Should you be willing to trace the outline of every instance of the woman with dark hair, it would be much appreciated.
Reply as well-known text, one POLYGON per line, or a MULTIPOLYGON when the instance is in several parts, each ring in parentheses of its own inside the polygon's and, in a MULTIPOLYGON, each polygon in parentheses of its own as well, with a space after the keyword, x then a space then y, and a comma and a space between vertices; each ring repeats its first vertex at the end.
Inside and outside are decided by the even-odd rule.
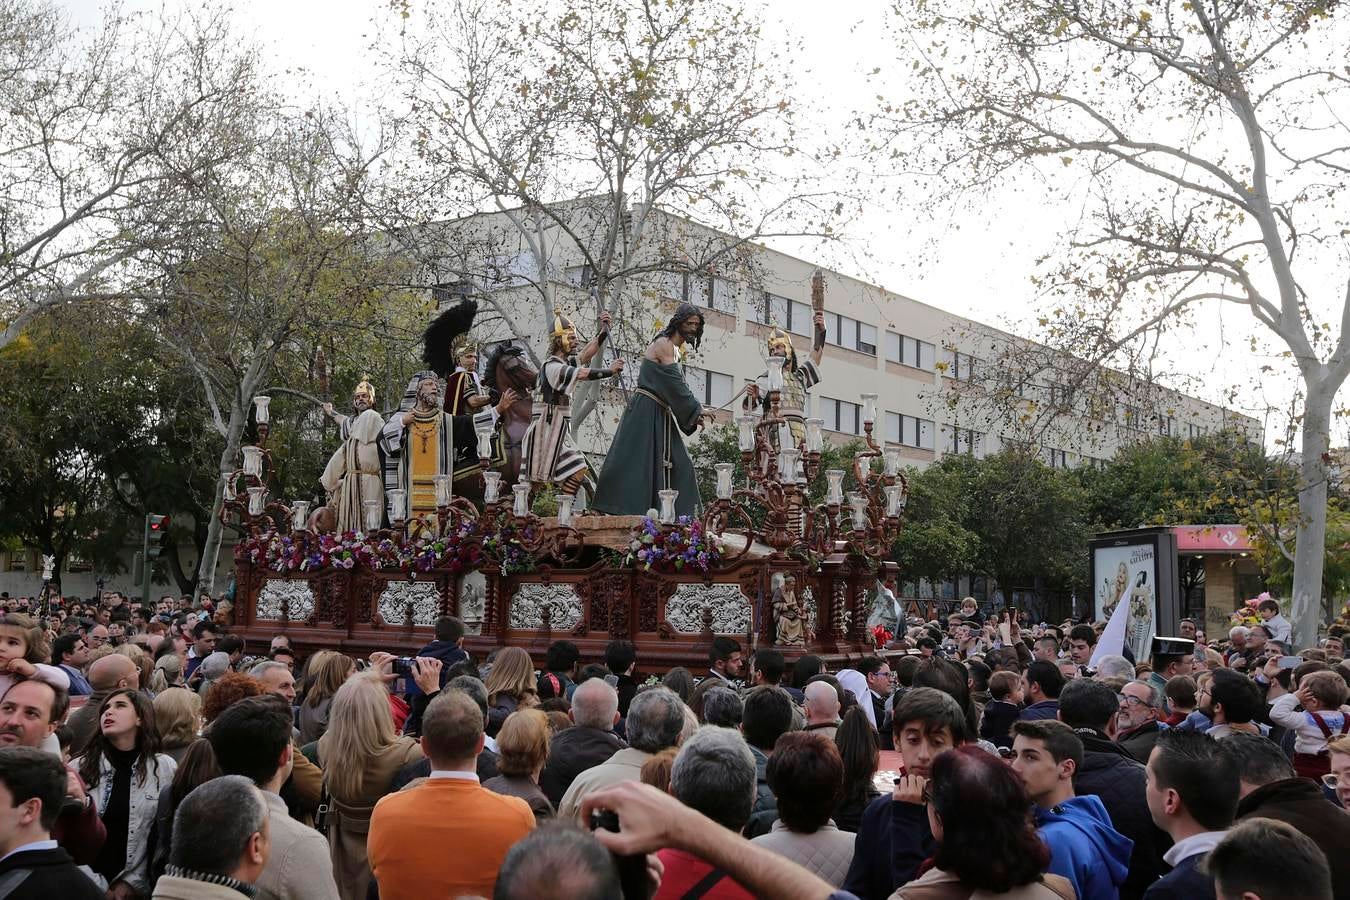
POLYGON ((797 659, 793 666, 791 678, 791 687, 799 691, 804 691, 807 683, 815 676, 825 672, 825 666, 820 656, 810 655, 803 655, 797 659))
MULTIPOLYGON (((967 734, 974 735, 979 734, 979 713, 970 695, 968 672, 962 664, 953 661, 936 658, 931 658, 921 665, 914 677, 913 687, 929 687, 934 688, 953 697, 964 711, 967 725, 967 734)), ((991 744, 989 751, 993 752, 991 744)))
POLYGON ((856 835, 839 829, 830 817, 843 790, 844 764, 835 743, 824 735, 789 731, 778 738, 766 766, 767 781, 777 800, 777 818, 770 833, 756 837, 753 841, 782 856, 798 862, 835 887, 843 886, 852 858, 856 835))
MULTIPOLYGON (((185 797, 198 786, 223 774, 220 770, 210 742, 201 738, 188 746, 175 771, 172 782, 161 791, 157 805, 155 820, 155 828, 151 852, 151 885, 163 874, 170 856, 174 814, 185 797)), ((197 696, 188 691, 182 691, 189 696, 197 696)))
POLYGON ((1075 893, 1069 880, 1046 872, 1051 851, 1039 837, 1031 813, 1032 805, 1018 776, 998 758, 977 747, 968 745, 941 753, 932 764, 927 811, 931 831, 938 845, 930 871, 896 890, 890 900, 957 900, 995 894, 1002 900, 1073 900, 1075 893))
POLYGON ((863 811, 880 793, 874 786, 873 780, 879 766, 880 754, 879 737, 861 708, 855 704, 843 714, 842 720, 836 731, 834 740, 842 761, 843 779, 839 798, 831 818, 840 830, 856 833, 859 828, 863 811))
POLYGON ((118 689, 105 696, 98 708, 98 731, 93 735, 78 765, 79 773, 87 786, 90 799, 105 828, 107 838, 90 868, 106 881, 110 899, 150 895, 150 839, 160 792, 169 784, 177 766, 171 758, 158 752, 159 740, 152 703, 146 696, 132 689, 118 689))
POLYGON ((682 701, 688 703, 694 690, 694 680, 689 670, 683 667, 676 667, 669 671, 662 680, 662 684, 679 695, 682 701))

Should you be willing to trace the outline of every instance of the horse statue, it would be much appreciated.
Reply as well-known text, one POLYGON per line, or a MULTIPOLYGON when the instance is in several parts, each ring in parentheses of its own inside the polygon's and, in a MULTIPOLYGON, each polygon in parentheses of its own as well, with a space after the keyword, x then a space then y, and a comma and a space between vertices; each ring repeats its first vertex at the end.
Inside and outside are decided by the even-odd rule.
MULTIPOLYGON (((538 373, 522 345, 512 339, 493 346, 485 359, 483 383, 495 403, 506 389, 513 389, 519 397, 502 417, 499 439, 505 452, 505 460, 494 468, 502 473, 503 495, 509 495, 509 485, 514 484, 520 472, 522 440, 531 420, 533 405, 532 395, 536 385, 538 373)), ((477 504, 481 504, 483 497, 483 484, 480 472, 455 481, 455 493, 477 504)))

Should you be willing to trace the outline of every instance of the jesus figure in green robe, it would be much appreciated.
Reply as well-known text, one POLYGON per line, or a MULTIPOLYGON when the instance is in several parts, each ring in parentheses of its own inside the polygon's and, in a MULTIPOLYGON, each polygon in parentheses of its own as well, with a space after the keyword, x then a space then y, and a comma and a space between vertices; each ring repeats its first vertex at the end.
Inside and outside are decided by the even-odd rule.
POLYGON ((695 306, 683 302, 667 326, 647 347, 640 367, 637 387, 627 406, 602 467, 592 507, 598 512, 619 515, 641 515, 659 507, 658 490, 677 489, 676 515, 697 515, 701 504, 693 464, 681 435, 691 435, 712 417, 690 391, 679 363, 680 349, 687 343, 697 349, 703 335, 703 317, 695 306))

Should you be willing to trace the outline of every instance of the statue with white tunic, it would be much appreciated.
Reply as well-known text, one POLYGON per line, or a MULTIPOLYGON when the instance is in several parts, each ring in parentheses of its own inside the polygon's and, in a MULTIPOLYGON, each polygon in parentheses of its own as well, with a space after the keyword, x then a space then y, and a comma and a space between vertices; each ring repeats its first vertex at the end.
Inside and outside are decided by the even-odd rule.
POLYGON ((367 531, 363 510, 365 501, 374 501, 377 509, 383 510, 384 500, 382 461, 378 441, 385 424, 383 418, 374 408, 375 391, 367 376, 355 387, 352 401, 353 415, 343 415, 335 412, 333 404, 323 403, 323 412, 337 423, 342 444, 332 456, 319 480, 328 495, 329 515, 338 533, 367 531))

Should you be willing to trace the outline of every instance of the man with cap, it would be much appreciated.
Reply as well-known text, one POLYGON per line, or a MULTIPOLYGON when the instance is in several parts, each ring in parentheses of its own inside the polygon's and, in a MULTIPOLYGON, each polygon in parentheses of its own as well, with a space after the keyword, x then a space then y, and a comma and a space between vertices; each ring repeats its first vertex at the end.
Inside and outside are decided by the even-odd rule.
POLYGON ((675 507, 677 515, 695 515, 701 503, 693 463, 680 435, 691 435, 713 417, 689 389, 680 363, 686 344, 697 350, 702 338, 704 325, 702 313, 693 304, 681 303, 665 328, 651 342, 644 353, 636 387, 622 417, 601 471, 593 506, 596 511, 616 515, 641 515, 659 506, 659 490, 676 489, 675 507))
POLYGON ((1195 640, 1181 637, 1167 637, 1155 636, 1152 641, 1151 654, 1152 671, 1147 680, 1161 691, 1165 692, 1167 681, 1176 676, 1191 676, 1193 672, 1195 640))
POLYGON ((400 411, 392 416, 381 433, 380 444, 385 453, 385 491, 404 490, 403 509, 391 510, 390 519, 425 517, 435 526, 437 509, 435 479, 439 475, 453 476, 456 447, 476 443, 476 428, 481 425, 495 428, 500 417, 518 397, 512 388, 504 391, 498 404, 473 415, 450 415, 442 410, 440 380, 433 371, 421 371, 411 378, 400 405, 400 411))

